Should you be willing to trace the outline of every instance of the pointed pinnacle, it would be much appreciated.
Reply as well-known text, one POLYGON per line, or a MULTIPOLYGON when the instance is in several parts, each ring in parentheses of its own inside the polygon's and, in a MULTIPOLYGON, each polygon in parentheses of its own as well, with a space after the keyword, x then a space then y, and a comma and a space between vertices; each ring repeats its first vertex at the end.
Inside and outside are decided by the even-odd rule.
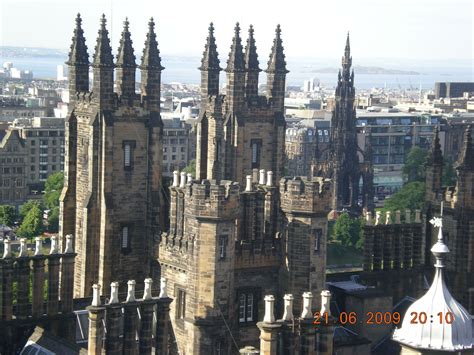
POLYGON ((229 54, 229 58, 227 62, 226 72, 243 71, 245 68, 243 50, 241 42, 240 33, 240 27, 237 21, 234 31, 234 36, 232 40, 231 50, 229 54))
POLYGON ((219 64, 220 62, 218 58, 217 46, 216 46, 214 34, 214 27, 211 21, 208 31, 208 36, 206 42, 202 60, 201 61, 201 65, 198 69, 202 71, 213 70, 221 71, 219 64))
POLYGON ((245 49, 245 53, 244 57, 245 63, 245 67, 247 71, 260 72, 261 70, 259 67, 258 55, 256 49, 255 41, 254 36, 254 29, 252 25, 250 25, 248 32, 248 36, 247 43, 245 49))
POLYGON ((130 67, 134 68, 136 67, 134 51, 132 44, 131 35, 129 31, 129 22, 127 17, 124 22, 124 26, 120 40, 120 44, 117 56, 117 61, 116 63, 117 67, 130 67))
POLYGON ((275 31, 275 37, 273 41, 273 45, 271 51, 270 58, 268 62, 268 66, 266 72, 269 73, 273 73, 277 72, 282 73, 288 73, 288 70, 286 68, 286 64, 281 37, 281 28, 279 24, 278 24, 275 31))
POLYGON ((164 69, 161 65, 161 60, 155 33, 154 29, 155 27, 155 23, 153 17, 151 17, 148 24, 148 30, 141 60, 140 68, 143 70, 155 69, 160 71, 164 69))
POLYGON ((72 65, 80 64, 83 65, 89 65, 89 58, 86 45, 82 27, 82 20, 80 14, 78 13, 75 20, 76 25, 72 39, 68 60, 65 64, 72 65))
POLYGON ((114 66, 112 53, 110 45, 110 41, 108 37, 108 32, 106 28, 106 19, 104 13, 101 18, 101 23, 96 44, 95 51, 93 58, 93 66, 98 67, 105 66, 112 67, 114 66))

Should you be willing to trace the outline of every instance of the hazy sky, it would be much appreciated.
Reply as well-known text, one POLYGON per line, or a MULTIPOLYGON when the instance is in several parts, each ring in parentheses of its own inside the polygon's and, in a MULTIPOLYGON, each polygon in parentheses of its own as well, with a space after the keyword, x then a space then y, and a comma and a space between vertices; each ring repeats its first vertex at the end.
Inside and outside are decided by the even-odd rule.
POLYGON ((108 28, 112 35, 112 45, 116 51, 124 17, 128 15, 136 53, 142 49, 149 16, 155 17, 160 50, 165 55, 183 54, 201 56, 209 22, 213 21, 215 25, 218 50, 222 56, 228 53, 235 22, 239 21, 244 31, 243 36, 245 41, 248 24, 254 24, 259 57, 263 60, 267 60, 276 24, 281 23, 286 55, 292 57, 325 58, 338 58, 342 54, 346 32, 350 30, 353 56, 359 58, 404 58, 442 60, 453 59, 474 60, 474 30, 473 23, 474 11, 473 0, 333 0, 329 1, 313 0, 298 1, 264 0, 184 0, 151 1, 139 0, 109 0, 105 1, 79 0, 29 0, 0 0, 0 45, 58 48, 64 49, 69 47, 74 25, 74 18, 77 11, 82 14, 87 45, 91 51, 95 43, 100 15, 105 13, 109 21, 108 28))

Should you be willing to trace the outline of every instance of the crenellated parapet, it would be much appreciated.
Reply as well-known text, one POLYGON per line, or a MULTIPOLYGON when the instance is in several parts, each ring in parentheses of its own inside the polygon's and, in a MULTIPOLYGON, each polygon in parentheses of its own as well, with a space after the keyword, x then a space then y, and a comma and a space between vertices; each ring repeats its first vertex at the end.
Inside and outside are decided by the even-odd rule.
POLYGON ((394 213, 387 211, 383 219, 381 211, 377 211, 374 219, 369 211, 366 214, 366 223, 364 227, 364 271, 370 271, 412 269, 422 265, 423 244, 422 237, 423 229, 420 210, 415 210, 414 217, 411 210, 406 209, 403 220, 401 210, 394 213))
POLYGON ((313 178, 313 180, 307 180, 306 178, 298 177, 293 178, 284 178, 280 180, 281 209, 286 213, 301 214, 317 214, 319 215, 328 214, 331 195, 330 187, 332 182, 321 178, 313 178))
POLYGON ((73 249, 73 239, 71 235, 65 237, 64 250, 59 250, 57 237, 51 237, 51 246, 49 252, 42 251, 42 238, 36 237, 36 246, 34 254, 30 253, 27 248, 26 239, 21 238, 19 253, 13 253, 10 240, 4 240, 3 256, 0 260, 0 329, 3 329, 0 341, 0 353, 13 353, 17 350, 18 342, 22 340, 23 332, 38 325, 47 325, 53 334, 64 337, 70 340, 75 340, 73 308, 73 295, 74 263, 76 254, 73 249))
POLYGON ((152 296, 152 278, 144 279, 143 298, 136 298, 136 280, 129 280, 126 299, 121 301, 118 294, 119 282, 111 282, 110 298, 106 304, 101 296, 101 286, 97 284, 92 285, 93 295, 91 306, 87 307, 89 317, 88 354, 95 355, 104 354, 152 354, 153 349, 160 354, 166 354, 169 347, 170 337, 169 316, 170 304, 173 300, 167 296, 167 279, 161 278, 160 293, 158 297, 152 296))

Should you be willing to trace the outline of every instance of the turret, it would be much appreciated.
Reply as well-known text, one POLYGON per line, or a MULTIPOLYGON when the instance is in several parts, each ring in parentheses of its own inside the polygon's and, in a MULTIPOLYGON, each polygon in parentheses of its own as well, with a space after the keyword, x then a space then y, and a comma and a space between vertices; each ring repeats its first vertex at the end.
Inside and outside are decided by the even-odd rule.
POLYGON ((199 69, 201 72, 201 96, 204 103, 209 95, 219 95, 219 73, 221 69, 219 63, 217 48, 215 41, 214 32, 214 27, 212 22, 209 28, 209 33, 207 39, 203 56, 199 69))
POLYGON ((428 160, 426 175, 426 191, 427 199, 433 201, 437 200, 441 192, 442 183, 443 163, 443 159, 439 137, 439 129, 437 126, 435 129, 434 136, 431 149, 428 160))
POLYGON ((101 110, 111 110, 113 106, 113 82, 114 66, 112 52, 110 45, 110 41, 108 37, 108 32, 106 28, 106 20, 105 15, 102 15, 100 28, 98 32, 98 36, 95 48, 92 65, 93 69, 93 84, 92 88, 94 101, 99 105, 101 110))
POLYGON ((161 72, 164 68, 161 64, 161 60, 155 33, 154 30, 155 24, 152 17, 147 27, 149 28, 146 39, 143 51, 140 68, 141 70, 141 90, 142 100, 145 101, 148 109, 153 112, 160 112, 161 72))
POLYGON ((257 54, 254 36, 254 30, 252 25, 250 25, 248 33, 247 46, 246 44, 244 57, 245 65, 245 95, 247 100, 251 101, 257 98, 258 94, 258 81, 259 73, 261 70, 259 67, 258 54, 257 54))
POLYGON ((65 64, 67 64, 69 68, 69 109, 72 110, 75 102, 77 93, 89 91, 89 58, 85 42, 84 33, 82 27, 82 20, 78 12, 76 19, 76 25, 72 39, 68 60, 65 64))
POLYGON ((474 183, 473 178, 474 174, 474 151, 472 143, 471 128, 469 124, 465 131, 464 140, 464 145, 456 164, 457 178, 457 182, 455 196, 456 203, 464 208, 474 208, 474 200, 472 197, 474 193, 474 183))
POLYGON ((120 41, 120 45, 118 51, 116 65, 116 81, 117 93, 119 97, 132 98, 135 96, 135 74, 136 68, 135 57, 131 37, 129 30, 129 23, 128 18, 126 18, 120 41))
POLYGON ((278 25, 276 29, 276 33, 266 71, 267 75, 267 97, 272 101, 274 109, 278 112, 283 112, 284 108, 285 85, 286 75, 289 72, 286 68, 285 56, 283 50, 280 25, 278 25))
POLYGON ((245 64, 244 61, 243 48, 241 43, 239 23, 236 23, 234 30, 234 36, 232 42, 231 49, 227 63, 227 66, 225 70, 227 74, 226 97, 228 109, 232 111, 238 111, 241 109, 244 97, 245 64))

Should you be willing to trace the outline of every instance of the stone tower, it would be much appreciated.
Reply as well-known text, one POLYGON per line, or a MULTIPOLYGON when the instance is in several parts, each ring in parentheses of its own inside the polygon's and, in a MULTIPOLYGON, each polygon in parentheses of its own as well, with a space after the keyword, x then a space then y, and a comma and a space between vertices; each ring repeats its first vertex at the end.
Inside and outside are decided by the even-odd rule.
POLYGON ((337 210, 347 209, 353 213, 359 214, 362 206, 372 209, 373 202, 372 175, 371 163, 358 147, 356 125, 356 112, 354 104, 355 95, 354 80, 354 72, 351 68, 352 62, 350 51, 350 42, 348 33, 344 54, 342 58, 342 69, 338 74, 338 80, 335 95, 335 106, 331 120, 331 140, 328 150, 321 153, 316 172, 332 179, 333 183, 332 189, 333 193, 331 208, 337 210), (362 191, 358 188, 362 180, 362 191))
POLYGON ((443 159, 439 137, 439 128, 436 126, 433 140, 431 149, 429 154, 426 172, 426 200, 439 200, 442 196, 442 185, 443 163, 443 159))
POLYGON ((159 109, 161 67, 153 20, 150 23, 140 68, 142 72, 142 91, 140 96, 135 91, 135 75, 136 67, 128 20, 125 21, 116 63, 114 63, 104 15, 102 18, 92 63, 93 83, 90 89, 88 82, 88 57, 80 19, 78 15, 68 63, 71 75, 70 90, 71 104, 66 126, 66 145, 65 184, 61 197, 61 212, 60 235, 72 234, 76 236, 75 246, 78 256, 75 269, 75 297, 89 296, 94 283, 109 285, 111 281, 120 281, 123 288, 127 279, 143 279, 151 274, 152 247, 153 239, 159 230, 162 149, 161 144, 162 126, 159 109), (114 71, 116 67, 116 92, 114 92, 114 71))
POLYGON ((258 80, 259 66, 253 27, 249 31, 249 39, 244 53, 240 36, 240 26, 236 24, 226 69, 227 82, 225 95, 219 94, 219 63, 214 35, 214 28, 211 23, 201 65, 201 83, 202 107, 197 126, 197 144, 196 175, 197 179, 226 179, 245 184, 245 176, 261 169, 273 171, 277 180, 282 176, 284 161, 284 143, 285 123, 283 108, 285 90, 286 66, 281 37, 281 31, 278 25, 266 72, 268 77, 267 96, 258 96, 258 80))

